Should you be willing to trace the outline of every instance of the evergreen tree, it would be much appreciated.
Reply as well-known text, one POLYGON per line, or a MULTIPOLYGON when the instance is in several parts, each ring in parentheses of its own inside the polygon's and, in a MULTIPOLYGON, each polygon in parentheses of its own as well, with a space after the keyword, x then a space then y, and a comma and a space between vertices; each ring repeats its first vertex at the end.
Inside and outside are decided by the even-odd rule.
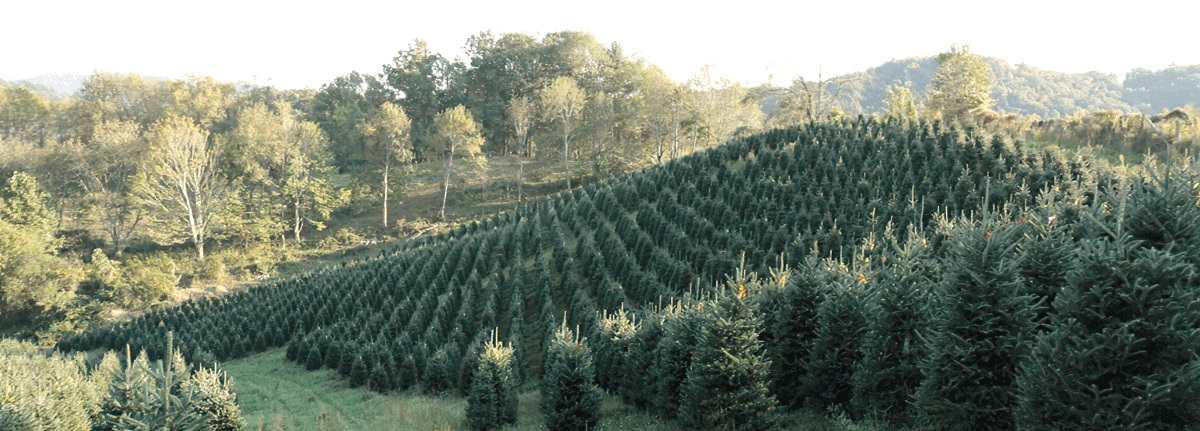
POLYGON ((630 343, 624 363, 624 369, 620 373, 620 395, 627 404, 643 409, 649 410, 652 405, 651 401, 654 397, 653 378, 650 374, 655 362, 655 350, 663 335, 662 315, 658 313, 652 313, 644 316, 637 326, 637 331, 630 343))
POLYGON ((943 264, 945 275, 935 292, 937 304, 931 323, 932 331, 927 343, 930 354, 921 364, 923 379, 914 396, 918 422, 922 426, 945 430, 1010 430, 1015 428, 1013 412, 1017 399, 1015 377, 1025 338, 1031 333, 1034 308, 1027 297, 1019 296, 1020 286, 1015 248, 1023 230, 1020 224, 1015 225, 993 218, 985 218, 983 222, 958 221, 966 225, 949 230, 945 243, 947 255, 943 264))
POLYGON ((771 376, 772 392, 781 403, 792 408, 799 408, 805 399, 801 384, 807 369, 806 364, 817 323, 817 311, 823 297, 823 274, 816 271, 817 263, 814 259, 803 263, 798 272, 785 277, 777 284, 782 285, 781 304, 764 304, 764 330, 767 354, 772 363, 771 376))
POLYGON ((305 361, 304 360, 305 369, 310 371, 319 369, 324 364, 324 360, 321 355, 318 347, 314 344, 309 349, 305 361))
POLYGON ((434 353, 429 360, 422 381, 429 394, 439 394, 457 389, 459 355, 457 351, 458 347, 450 343, 446 343, 434 353))
POLYGON ((492 330, 492 340, 478 350, 477 368, 473 375, 468 396, 468 405, 465 413, 468 423, 473 429, 482 430, 496 429, 516 422, 518 401, 518 387, 514 372, 513 349, 498 341, 497 333, 492 330))
POLYGON ((391 389, 393 381, 392 376, 390 375, 386 365, 382 362, 376 362, 370 369, 369 377, 367 381, 368 388, 377 392, 384 393, 391 389))
POLYGON ((565 321, 554 335, 549 349, 547 369, 542 382, 542 409, 548 429, 554 431, 581 430, 594 428, 598 422, 601 397, 601 390, 595 383, 595 374, 591 349, 586 345, 586 339, 581 339, 567 327, 565 321))
POLYGON ((866 318, 873 293, 859 281, 845 273, 846 277, 824 290, 824 298, 818 308, 817 322, 802 384, 802 394, 808 399, 804 402, 822 412, 831 407, 848 408, 853 395, 852 377, 855 365, 863 361, 862 342, 868 328, 866 318))
POLYGON ((368 365, 363 355, 357 353, 352 361, 349 376, 351 385, 355 387, 366 385, 371 380, 371 369, 368 365))
POLYGON ((655 349, 655 360, 650 383, 654 393, 651 402, 658 415, 672 420, 679 414, 681 391, 691 364, 695 347, 704 321, 700 315, 700 303, 684 300, 686 301, 671 304, 665 311, 663 335, 655 349))
POLYGON ((681 397, 680 417, 685 425, 694 429, 732 430, 771 430, 777 427, 777 402, 768 389, 770 366, 758 337, 762 321, 753 305, 746 297, 757 293, 758 286, 748 285, 744 276, 735 276, 729 284, 729 290, 719 292, 719 299, 705 303, 712 309, 704 314, 705 324, 698 335, 694 357, 688 369, 686 381, 681 397))
POLYGON ((904 244, 895 248, 886 259, 890 265, 878 273, 878 280, 872 288, 876 291, 874 306, 868 310, 868 328, 862 344, 862 361, 856 366, 852 380, 854 392, 853 410, 864 416, 887 420, 895 426, 907 425, 911 415, 910 405, 912 396, 922 379, 919 364, 928 353, 924 348, 922 338, 927 326, 928 300, 926 294, 931 288, 934 264, 924 235, 911 228, 904 244))
POLYGON ((611 315, 603 314, 599 324, 595 354, 597 377, 597 382, 601 388, 612 393, 618 392, 624 375, 629 346, 638 330, 638 324, 631 318, 626 310, 622 309, 611 315))
POLYGON ((193 409, 196 413, 209 417, 208 424, 213 431, 235 431, 244 429, 246 425, 239 406, 236 395, 223 371, 217 371, 204 368, 195 370, 185 387, 185 391, 190 390, 198 394, 198 400, 193 409))
MULTIPOLYGON (((1058 313, 1052 320, 1051 331, 1039 336, 1021 370, 1018 380, 1022 395, 1018 413, 1021 429, 1039 430, 1144 429, 1167 430, 1189 430, 1200 422, 1200 360, 1195 359, 1200 347, 1200 307, 1196 307, 1198 280, 1196 264, 1188 257, 1200 219, 1189 184, 1173 183, 1169 180, 1159 185, 1136 184, 1129 200, 1129 219, 1101 222, 1103 214, 1089 216, 1087 221, 1106 234, 1081 240, 1066 282, 1068 287, 1054 301, 1058 313)), ((1118 208, 1118 214, 1124 215, 1126 208, 1118 208)))

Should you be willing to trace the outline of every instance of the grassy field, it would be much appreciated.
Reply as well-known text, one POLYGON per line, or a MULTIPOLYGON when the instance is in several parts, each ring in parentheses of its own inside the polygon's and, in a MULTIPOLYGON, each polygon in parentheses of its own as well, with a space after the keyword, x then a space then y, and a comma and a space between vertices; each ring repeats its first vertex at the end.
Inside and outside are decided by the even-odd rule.
MULTIPOLYGON (((433 397, 410 391, 394 394, 380 394, 361 388, 353 388, 333 370, 326 369, 310 372, 285 359, 283 349, 277 349, 226 363, 226 370, 232 379, 249 430, 467 430, 464 417, 465 399, 433 397)), ((673 425, 650 417, 625 405, 616 398, 605 396, 599 430, 678 430, 673 425)), ((538 406, 539 392, 527 384, 526 391, 520 396, 518 425, 505 429, 518 430, 534 430, 545 429, 538 406)))

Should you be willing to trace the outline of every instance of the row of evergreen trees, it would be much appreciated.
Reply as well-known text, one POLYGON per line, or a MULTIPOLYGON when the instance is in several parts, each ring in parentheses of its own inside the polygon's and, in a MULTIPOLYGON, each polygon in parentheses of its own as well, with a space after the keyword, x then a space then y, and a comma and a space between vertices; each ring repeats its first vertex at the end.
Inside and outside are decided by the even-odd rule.
MULTIPOLYGON (((947 276, 976 281, 977 273, 951 271, 946 256, 968 255, 960 231, 974 219, 1005 209, 1064 207, 1054 220, 1029 216, 1012 234, 978 227, 988 242, 1025 237, 1035 223, 1065 230, 1115 182, 1081 162, 1066 162, 1051 155, 1027 153, 1013 143, 938 124, 893 124, 862 119, 775 131, 741 140, 633 175, 581 188, 428 238, 408 242, 375 258, 270 283, 240 294, 196 302, 63 340, 60 349, 132 346, 160 358, 166 354, 165 333, 175 330, 187 360, 204 364, 287 344, 288 358, 312 368, 335 368, 355 383, 383 391, 421 387, 432 393, 470 394, 474 372, 493 335, 511 348, 515 379, 544 378, 552 370, 556 330, 564 324, 594 341, 598 385, 665 417, 678 417, 695 352, 691 349, 712 321, 727 318, 715 311, 730 295, 746 302, 759 322, 767 388, 782 408, 838 406, 852 412, 880 411, 906 421, 917 418, 906 400, 925 378, 928 343, 944 342, 950 350, 959 334, 941 341, 927 332, 947 276), (739 268, 767 275, 779 261, 798 270, 772 288, 702 292, 739 268), (843 340, 861 340, 879 351, 864 351, 843 340), (623 366, 638 366, 639 373, 617 373, 623 366), (622 318, 606 314, 627 308, 622 318)), ((1048 330, 1056 296, 1075 240, 1061 235, 1012 246, 1023 256, 1040 249, 1044 258, 1023 258, 1019 276, 1047 307, 1031 307, 1035 329, 1048 330)), ((1018 309, 982 286, 977 298, 1018 309)), ((1002 274, 988 283, 1007 286, 1017 283, 1002 274)), ((982 266, 999 256, 989 248, 982 266)))

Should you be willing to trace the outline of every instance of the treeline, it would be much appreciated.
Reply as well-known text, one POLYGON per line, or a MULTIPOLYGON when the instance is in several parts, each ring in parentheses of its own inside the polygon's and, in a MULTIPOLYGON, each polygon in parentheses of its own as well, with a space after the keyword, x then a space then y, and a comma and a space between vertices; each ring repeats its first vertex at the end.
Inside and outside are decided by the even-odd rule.
MULTIPOLYGON (((185 265, 206 273, 221 272, 220 263, 203 263, 214 242, 239 245, 299 243, 310 232, 324 228, 334 215, 347 216, 382 206, 381 226, 389 227, 388 201, 395 201, 415 163, 426 162, 443 187, 441 218, 454 188, 486 170, 488 156, 508 155, 561 161, 565 188, 579 178, 601 178, 627 172, 723 142, 734 134, 762 127, 757 101, 746 88, 703 72, 687 83, 674 82, 647 60, 627 55, 618 44, 602 46, 588 33, 565 31, 538 38, 522 34, 480 34, 468 39, 470 58, 465 63, 430 52, 424 42, 417 39, 378 74, 348 74, 314 91, 229 84, 205 76, 174 80, 98 72, 87 79, 75 98, 51 102, 22 86, 0 87, 0 175, 11 187, 24 187, 46 223, 36 235, 27 230, 14 231, 12 241, 43 241, 37 250, 17 259, 50 262, 66 256, 62 264, 31 266, 54 283, 25 281, 5 283, 2 307, 8 317, 62 309, 81 282, 99 293, 115 290, 106 286, 139 284, 125 276, 140 271, 96 272, 75 262, 104 257, 99 266, 126 262, 125 251, 134 245, 139 252, 178 245, 190 246, 201 263, 154 261, 155 270, 178 280, 185 265), (47 265, 71 270, 49 272, 47 265)), ((147 304, 165 298, 163 288, 122 289, 131 295, 99 295, 124 305, 147 304)), ((15 265, 0 268, 11 279, 20 279, 15 265)), ((11 201, 12 211, 26 211, 11 201)))

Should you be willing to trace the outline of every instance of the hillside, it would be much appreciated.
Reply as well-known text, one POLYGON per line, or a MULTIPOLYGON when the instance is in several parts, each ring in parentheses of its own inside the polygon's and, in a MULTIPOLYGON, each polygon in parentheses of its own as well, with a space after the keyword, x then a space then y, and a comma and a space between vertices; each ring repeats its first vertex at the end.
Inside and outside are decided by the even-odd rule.
POLYGON ((572 328, 589 339, 575 343, 595 351, 595 383, 624 402, 689 427, 754 419, 757 429, 769 429, 774 409, 843 409, 856 419, 885 420, 895 427, 920 421, 939 429, 1012 429, 1018 421, 1042 424, 1092 423, 1189 424, 1199 419, 1186 389, 1200 386, 1200 363, 1188 362, 1200 344, 1200 333, 1185 326, 1200 321, 1200 313, 1191 306, 1197 285, 1189 272, 1200 259, 1200 212, 1194 204, 1194 179, 1121 180, 1081 159, 1069 161, 973 130, 929 124, 890 124, 859 116, 856 120, 778 130, 742 139, 627 176, 595 183, 432 237, 406 242, 375 257, 272 282, 234 295, 189 303, 60 341, 60 350, 130 347, 161 356, 167 332, 174 332, 189 361, 211 364, 286 345, 285 358, 311 371, 326 368, 376 392, 410 390, 457 396, 467 393, 483 341, 493 336, 511 343, 518 376, 534 381, 548 375, 553 328, 572 328), (1104 417, 1079 412, 1084 400, 1063 408, 1049 400, 1081 400, 1080 381, 1113 388, 1105 404, 1146 405, 1156 414, 1128 416, 1129 407, 1107 410, 1104 417), (1139 381, 1180 390, 1184 399, 1141 399, 1139 381), (730 409, 735 418, 707 414, 734 394, 744 400, 730 409), (1113 338, 1105 327, 1138 331, 1113 338))

